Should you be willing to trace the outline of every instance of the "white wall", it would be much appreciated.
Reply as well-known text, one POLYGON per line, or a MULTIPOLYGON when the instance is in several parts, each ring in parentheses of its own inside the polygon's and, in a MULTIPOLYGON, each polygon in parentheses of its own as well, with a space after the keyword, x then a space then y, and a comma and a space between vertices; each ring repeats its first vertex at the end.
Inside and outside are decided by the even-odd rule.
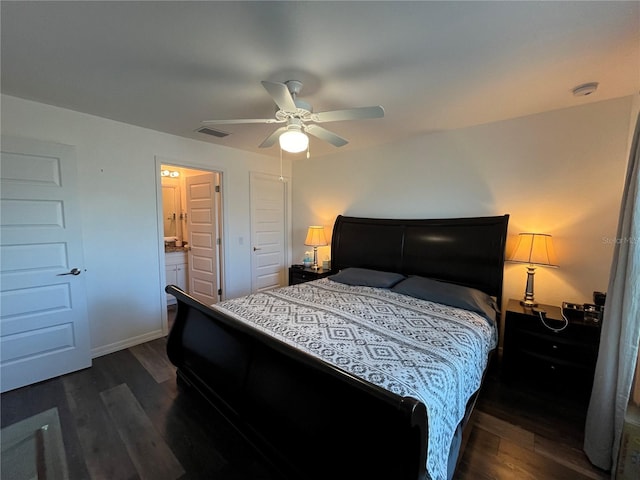
MULTIPOLYGON (((162 318, 165 300, 161 278, 165 275, 160 262, 162 229, 158 229, 156 155, 198 168, 213 169, 223 172, 224 233, 226 275, 224 289, 228 298, 250 292, 250 229, 249 176, 251 171, 280 175, 280 163, 276 159, 162 133, 68 110, 3 95, 1 106, 2 134, 26 137, 77 146, 79 195, 82 214, 84 253, 92 352, 94 356, 104 354, 162 335, 162 318)), ((291 165, 285 159, 284 176, 291 177, 291 165)))
MULTIPOLYGON (((295 261, 303 255, 306 226, 323 223, 329 236, 337 214, 378 217, 413 218, 459 217, 510 214, 508 252, 517 233, 529 231, 553 234, 560 265, 559 269, 537 268, 535 278, 535 294, 538 302, 559 305, 562 301, 591 302, 593 290, 606 291, 627 161, 632 96, 463 129, 426 135, 371 150, 294 162, 293 215, 293 257, 295 261)), ((526 266, 506 263, 504 298, 523 298, 526 279, 526 266)), ((330 247, 323 247, 318 251, 321 258, 329 254, 330 247)))
MULTIPOLYGON (((284 175, 293 178, 293 260, 300 259, 305 249, 303 244, 307 225, 324 224, 329 238, 336 214, 415 218, 511 214, 510 235, 529 230, 553 234, 560 261, 559 269, 536 269, 536 298, 543 303, 559 304, 563 300, 590 302, 592 290, 606 290, 626 166, 634 98, 628 97, 518 119, 412 138, 400 143, 366 151, 293 161, 293 167, 285 158, 284 175)), ((3 95, 1 106, 2 133, 77 146, 78 170, 90 326, 93 355, 103 354, 161 335, 164 300, 156 208, 157 178, 155 155, 190 166, 223 171, 224 193, 226 296, 233 297, 250 292, 250 242, 249 171, 279 175, 279 160, 144 129, 109 120, 3 95)), ((522 297, 526 276, 523 265, 506 264, 504 297, 522 297)), ((330 253, 327 246, 320 249, 319 260, 330 253)))

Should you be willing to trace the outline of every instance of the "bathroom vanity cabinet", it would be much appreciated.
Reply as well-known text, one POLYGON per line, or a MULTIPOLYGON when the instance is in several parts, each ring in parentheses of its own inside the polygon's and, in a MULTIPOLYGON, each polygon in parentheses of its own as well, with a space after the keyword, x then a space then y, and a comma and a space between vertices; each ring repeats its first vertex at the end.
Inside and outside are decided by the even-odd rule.
MULTIPOLYGON (((187 251, 177 251, 175 252, 165 253, 166 282, 167 286, 172 284, 177 286, 181 289, 188 293, 188 266, 187 251)), ((175 297, 166 293, 167 305, 171 305, 176 303, 175 297)))

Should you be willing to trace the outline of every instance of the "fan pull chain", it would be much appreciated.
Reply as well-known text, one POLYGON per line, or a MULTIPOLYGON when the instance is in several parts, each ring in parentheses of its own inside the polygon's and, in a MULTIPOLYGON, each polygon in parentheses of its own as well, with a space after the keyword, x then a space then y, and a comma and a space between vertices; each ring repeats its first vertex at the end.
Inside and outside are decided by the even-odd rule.
POLYGON ((308 143, 307 148, 306 158, 309 159, 310 157, 310 147, 308 143))
POLYGON ((280 175, 279 180, 283 182, 284 180, 283 173, 283 169, 282 162, 283 164, 282 155, 282 148, 280 148, 280 175))

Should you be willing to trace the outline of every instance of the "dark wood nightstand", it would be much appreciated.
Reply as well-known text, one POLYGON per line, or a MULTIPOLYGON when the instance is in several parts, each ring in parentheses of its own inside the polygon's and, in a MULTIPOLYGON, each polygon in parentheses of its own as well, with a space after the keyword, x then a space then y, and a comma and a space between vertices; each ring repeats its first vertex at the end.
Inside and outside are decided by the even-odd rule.
MULTIPOLYGON (((570 320, 566 328, 556 332, 544 325, 538 313, 521 305, 518 300, 510 299, 506 310, 502 365, 503 379, 508 382, 520 381, 535 384, 539 387, 548 388, 561 392, 575 394, 581 397, 588 396, 591 390, 598 352, 600 333, 600 325, 582 320, 570 320)), ((561 328, 564 324, 560 307, 541 304, 537 308, 546 311, 546 323, 553 328, 561 328)))
POLYGON ((312 268, 301 268, 289 267, 289 285, 293 285, 319 279, 327 276, 331 274, 331 270, 324 270, 320 267, 317 271, 312 268))

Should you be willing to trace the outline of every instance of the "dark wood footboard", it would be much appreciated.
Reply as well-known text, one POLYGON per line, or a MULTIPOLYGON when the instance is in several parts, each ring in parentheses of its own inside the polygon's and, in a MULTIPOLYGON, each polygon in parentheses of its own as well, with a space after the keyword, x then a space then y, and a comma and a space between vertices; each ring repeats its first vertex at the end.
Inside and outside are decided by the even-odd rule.
POLYGON ((426 478, 427 432, 427 413, 424 405, 416 399, 399 396, 356 377, 260 332, 201 303, 171 284, 165 290, 176 297, 178 304, 176 319, 168 338, 167 349, 169 358, 178 369, 179 379, 201 393, 267 458, 281 471, 284 478, 303 479, 365 479, 421 480, 426 478))

